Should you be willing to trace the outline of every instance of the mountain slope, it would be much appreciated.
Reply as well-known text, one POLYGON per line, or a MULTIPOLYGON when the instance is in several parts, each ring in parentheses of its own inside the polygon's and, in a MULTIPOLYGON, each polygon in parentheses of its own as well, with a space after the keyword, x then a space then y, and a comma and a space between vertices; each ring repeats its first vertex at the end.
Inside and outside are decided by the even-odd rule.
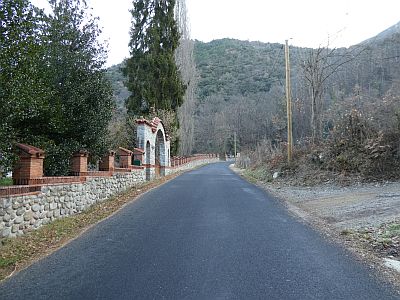
MULTIPOLYGON (((285 140, 286 121, 284 47, 280 44, 243 41, 231 39, 221 39, 207 43, 195 41, 194 56, 199 76, 196 110, 193 116, 196 128, 195 139, 195 150, 200 152, 217 151, 232 142, 230 136, 234 130, 242 144, 253 144, 257 141, 269 139, 278 143, 285 140)), ((319 57, 325 66, 341 64, 324 83, 321 107, 326 129, 332 128, 339 107, 342 109, 339 114, 355 107, 360 110, 368 106, 373 107, 378 103, 384 103, 383 99, 389 90, 393 89, 394 84, 400 80, 400 22, 368 41, 352 47, 337 49, 333 52, 327 51, 322 53, 334 53, 332 57, 319 57), (345 59, 347 63, 340 64, 345 59)), ((319 51, 305 48, 290 47, 293 106, 294 138, 299 139, 309 136, 311 107, 309 94, 310 88, 304 76, 303 67, 305 62, 319 51)), ((130 95, 122 83, 124 79, 117 65, 107 70, 114 85, 116 100, 122 110, 124 99, 130 95)))
POLYGON ((265 92, 269 91, 273 82, 280 81, 283 77, 284 69, 280 67, 283 65, 282 45, 278 44, 266 44, 258 42, 249 42, 230 39, 223 39, 205 43, 196 41, 194 52, 195 59, 200 76, 200 79, 197 92, 199 98, 202 99, 216 94, 228 96, 242 95, 244 96, 255 93, 265 92))
POLYGON ((398 22, 398 23, 390 27, 373 37, 364 41, 360 44, 379 42, 392 37, 397 34, 400 34, 400 22, 398 22))

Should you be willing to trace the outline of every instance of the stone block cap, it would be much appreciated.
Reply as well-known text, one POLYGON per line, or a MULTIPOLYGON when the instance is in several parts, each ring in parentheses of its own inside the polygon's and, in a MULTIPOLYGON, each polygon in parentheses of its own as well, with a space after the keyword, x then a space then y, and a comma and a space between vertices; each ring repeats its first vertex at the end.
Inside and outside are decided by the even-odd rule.
POLYGON ((132 151, 125 148, 119 147, 118 152, 119 155, 126 156, 131 156, 133 152, 132 151))
POLYGON ((31 157, 35 157, 39 158, 44 156, 44 150, 38 148, 30 145, 18 143, 17 144, 16 142, 15 147, 23 153, 21 154, 24 154, 31 157))

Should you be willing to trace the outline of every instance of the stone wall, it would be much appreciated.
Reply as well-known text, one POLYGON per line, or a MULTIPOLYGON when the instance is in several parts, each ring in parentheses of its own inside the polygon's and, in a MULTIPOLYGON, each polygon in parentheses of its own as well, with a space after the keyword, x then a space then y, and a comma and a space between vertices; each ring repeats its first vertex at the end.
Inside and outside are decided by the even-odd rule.
POLYGON ((208 158, 196 160, 191 161, 176 167, 167 168, 165 171, 166 175, 172 174, 177 172, 191 169, 202 165, 212 163, 217 162, 220 160, 216 157, 212 158, 208 158))
MULTIPOLYGON (((134 169, 129 172, 114 172, 112 176, 96 177, 86 177, 86 181, 79 183, 73 183, 46 185, 39 187, 39 191, 23 194, 25 195, 0 196, 0 237, 12 237, 22 235, 28 230, 35 229, 56 219, 76 214, 85 210, 94 204, 105 200, 138 184, 146 181, 146 168, 134 169)), ((218 161, 218 158, 202 158, 196 159, 175 167, 168 167, 165 171, 166 175, 193 168, 197 166, 218 161)), ((149 168, 152 173, 152 178, 154 175, 154 168, 149 168)))
POLYGON ((88 177, 86 182, 70 184, 48 185, 42 186, 40 191, 23 195, 11 196, 0 198, 0 237, 12 237, 21 235, 28 230, 37 228, 58 218, 69 216, 82 212, 94 204, 100 202, 137 184, 145 181, 145 169, 138 169, 128 173, 115 173, 109 177, 88 177))

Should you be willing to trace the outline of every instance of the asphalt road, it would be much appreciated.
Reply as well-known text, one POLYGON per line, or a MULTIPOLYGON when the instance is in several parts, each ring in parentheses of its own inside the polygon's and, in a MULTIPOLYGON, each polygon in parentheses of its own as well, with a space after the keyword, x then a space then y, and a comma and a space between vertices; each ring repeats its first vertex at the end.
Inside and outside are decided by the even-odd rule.
POLYGON ((325 240, 317 233, 288 214, 280 203, 262 190, 243 180, 229 169, 226 162, 207 166, 187 173, 147 193, 112 217, 104 221, 52 255, 35 264, 0 285, 0 299, 261 299, 400 299, 387 285, 374 279, 367 267, 354 260, 350 255, 339 247, 325 240))

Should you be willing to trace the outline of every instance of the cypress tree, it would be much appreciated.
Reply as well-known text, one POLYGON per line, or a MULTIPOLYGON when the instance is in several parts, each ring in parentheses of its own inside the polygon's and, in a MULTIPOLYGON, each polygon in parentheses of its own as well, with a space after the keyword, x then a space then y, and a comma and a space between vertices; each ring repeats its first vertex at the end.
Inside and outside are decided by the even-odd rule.
POLYGON ((156 111, 167 111, 176 113, 178 107, 182 104, 185 91, 185 86, 182 81, 179 71, 176 65, 174 55, 179 43, 180 36, 177 24, 174 15, 175 0, 133 0, 131 37, 130 44, 129 43, 131 56, 126 62, 126 66, 122 70, 127 77, 126 86, 132 92, 131 96, 127 99, 126 104, 129 114, 134 115, 142 114, 147 116, 153 107, 156 111))

